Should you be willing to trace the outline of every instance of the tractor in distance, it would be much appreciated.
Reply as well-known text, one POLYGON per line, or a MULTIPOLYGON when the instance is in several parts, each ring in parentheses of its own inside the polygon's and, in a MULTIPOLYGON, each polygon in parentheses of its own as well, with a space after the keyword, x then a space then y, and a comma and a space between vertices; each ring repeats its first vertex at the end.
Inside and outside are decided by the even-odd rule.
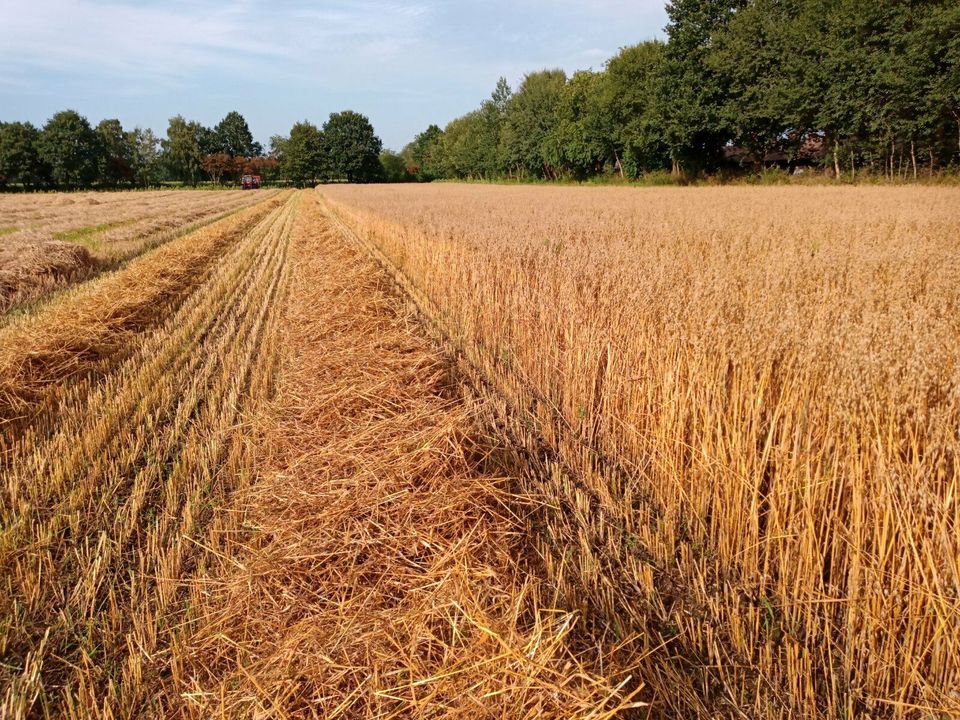
POLYGON ((253 190, 261 188, 261 176, 257 175, 242 175, 241 186, 243 190, 253 190))

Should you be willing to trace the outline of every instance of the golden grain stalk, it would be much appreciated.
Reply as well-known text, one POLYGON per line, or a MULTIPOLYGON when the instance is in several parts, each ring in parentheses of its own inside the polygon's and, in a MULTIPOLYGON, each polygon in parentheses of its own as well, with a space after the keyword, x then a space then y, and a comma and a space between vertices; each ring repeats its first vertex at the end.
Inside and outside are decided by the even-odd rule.
POLYGON ((530 528, 568 607, 584 608, 609 627, 645 631, 650 647, 665 643, 673 662, 652 655, 641 672, 661 703, 686 716, 821 717, 951 715, 960 713, 960 510, 958 503, 960 296, 960 204, 955 190, 930 188, 732 188, 664 189, 330 186, 322 190, 328 204, 350 232, 392 267, 399 281, 510 409, 505 433, 528 449, 532 470, 527 492, 542 492, 551 511, 540 514, 530 528))

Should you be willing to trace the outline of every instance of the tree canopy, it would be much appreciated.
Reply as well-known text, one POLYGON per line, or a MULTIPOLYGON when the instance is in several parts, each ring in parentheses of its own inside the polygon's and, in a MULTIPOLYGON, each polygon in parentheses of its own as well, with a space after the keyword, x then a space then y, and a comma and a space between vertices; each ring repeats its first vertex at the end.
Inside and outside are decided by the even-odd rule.
POLYGON ((41 161, 38 150, 39 131, 31 123, 13 122, 11 123, 0 123, 0 188, 16 183, 29 187, 35 187, 43 183, 49 170, 41 161))
POLYGON ((101 146, 98 136, 86 119, 73 110, 57 112, 44 126, 36 140, 36 147, 39 157, 48 168, 52 182, 59 187, 79 187, 91 184, 98 175, 101 146))
POLYGON ((306 121, 295 123, 288 138, 282 139, 278 138, 275 145, 280 155, 280 164, 285 177, 296 186, 301 187, 313 185, 319 182, 329 174, 330 166, 326 153, 322 134, 316 126, 306 121))
POLYGON ((503 78, 480 108, 450 122, 442 132, 435 124, 422 133, 403 152, 421 179, 492 176, 580 179, 606 173, 634 177, 652 171, 696 174, 725 168, 762 169, 768 161, 791 167, 799 163, 824 163, 836 176, 865 169, 892 177, 916 176, 924 163, 928 170, 960 168, 960 5, 950 0, 898 0, 879 4, 862 0, 670 0, 666 42, 650 41, 622 49, 600 70, 575 73, 568 79, 561 71, 547 70, 527 74, 515 94, 503 78), (485 112, 487 101, 500 113, 497 124, 485 112))
POLYGON ((383 148, 381 142, 368 118, 356 112, 348 110, 343 112, 332 114, 323 126, 323 142, 334 178, 345 179, 349 182, 369 182, 379 179, 381 172, 379 156, 383 148))
POLYGON ((191 184, 196 184, 199 174, 202 169, 201 163, 203 155, 201 142, 203 138, 203 127, 195 121, 187 121, 181 114, 170 119, 167 131, 167 138, 161 141, 165 166, 168 172, 172 178, 191 184))
POLYGON ((238 111, 230 111, 216 126, 212 132, 212 145, 211 152, 227 154, 232 157, 254 157, 262 154, 262 146, 254 140, 245 118, 238 111))
POLYGON ((240 111, 230 111, 212 128, 178 114, 172 118, 162 139, 148 129, 125 130, 118 119, 105 119, 94 127, 73 109, 57 113, 39 130, 28 122, 0 122, 0 188, 148 186, 160 182, 236 181, 241 173, 256 172, 300 186, 324 181, 431 180, 447 178, 584 179, 603 175, 633 178, 649 173, 671 172, 677 176, 760 171, 772 164, 789 170, 816 165, 836 176, 856 177, 864 171, 897 179, 960 169, 960 5, 954 0, 893 0, 881 3, 854 0, 668 0, 666 41, 648 41, 620 49, 602 68, 572 73, 548 69, 526 73, 515 90, 501 76, 490 94, 473 109, 443 126, 432 122, 399 153, 386 152, 369 119, 351 110, 331 114, 321 129, 306 121, 294 125, 288 136, 273 136, 267 157, 240 111))

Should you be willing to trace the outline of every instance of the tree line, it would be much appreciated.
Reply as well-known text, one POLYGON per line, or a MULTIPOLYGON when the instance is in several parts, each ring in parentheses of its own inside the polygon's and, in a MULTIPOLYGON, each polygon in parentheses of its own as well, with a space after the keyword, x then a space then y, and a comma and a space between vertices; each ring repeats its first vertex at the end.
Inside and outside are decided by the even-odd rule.
POLYGON ((581 179, 604 174, 633 178, 656 171, 690 175, 733 169, 757 171, 772 164, 789 169, 819 165, 835 176, 869 172, 902 179, 960 167, 960 4, 953 0, 673 0, 667 4, 666 42, 652 41, 621 49, 599 72, 581 71, 568 78, 561 69, 528 73, 514 93, 502 77, 491 96, 476 109, 440 128, 432 124, 399 153, 384 153, 381 161, 390 180, 453 178, 581 179))
POLYGON ((331 180, 369 182, 383 177, 378 155, 383 147, 367 117, 351 111, 332 114, 321 129, 305 121, 294 125, 289 137, 273 136, 268 152, 254 139, 245 119, 238 111, 229 112, 213 129, 179 115, 170 119, 165 138, 158 138, 151 129, 125 130, 118 119, 105 119, 95 126, 74 110, 58 111, 40 129, 27 122, 0 122, 0 189, 64 189, 134 187, 152 187, 168 181, 194 185, 206 179, 215 184, 237 181, 243 174, 259 174, 265 182, 283 181, 301 186, 331 180))

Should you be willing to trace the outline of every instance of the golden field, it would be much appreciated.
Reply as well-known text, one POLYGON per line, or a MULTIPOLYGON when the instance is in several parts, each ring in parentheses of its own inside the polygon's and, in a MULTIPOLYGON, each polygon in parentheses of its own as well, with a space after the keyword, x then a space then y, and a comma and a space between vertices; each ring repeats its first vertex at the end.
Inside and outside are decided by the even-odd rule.
POLYGON ((536 459, 526 490, 543 495, 543 511, 530 521, 530 531, 568 607, 578 608, 619 632, 642 631, 650 651, 640 676, 679 715, 776 717, 935 716, 960 712, 960 519, 957 454, 960 449, 960 199, 955 190, 927 188, 700 188, 696 189, 522 188, 447 185, 432 187, 323 187, 329 207, 393 272, 455 346, 506 401, 510 435, 536 459))
MULTIPOLYGON (((153 212, 202 193, 142 193, 142 222, 120 194, 96 196, 112 208, 83 216, 83 227, 107 226, 123 204, 137 254, 7 317, 0 330, 0 718, 205 718, 940 718, 960 716, 960 521, 957 456, 960 443, 960 196, 951 188, 623 188, 335 185, 308 191, 248 193, 234 212, 152 243, 153 212)), ((21 216, 46 214, 59 196, 18 197, 21 216)))

